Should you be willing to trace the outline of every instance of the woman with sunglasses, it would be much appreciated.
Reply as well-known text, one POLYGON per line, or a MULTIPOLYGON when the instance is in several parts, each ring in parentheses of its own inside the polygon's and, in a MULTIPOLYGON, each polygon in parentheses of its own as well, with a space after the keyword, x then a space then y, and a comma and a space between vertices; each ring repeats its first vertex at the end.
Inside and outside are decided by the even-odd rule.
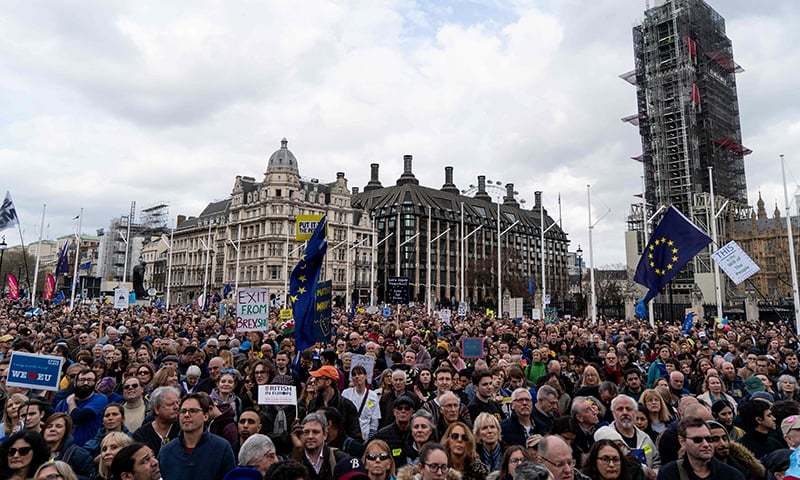
POLYGON ((506 449, 503 455, 502 462, 499 471, 492 472, 488 475, 487 480, 512 480, 518 465, 524 461, 530 460, 525 448, 520 445, 512 445, 506 449))
POLYGON ((386 442, 377 439, 369 442, 366 448, 362 461, 365 466, 369 480, 395 480, 396 467, 391 452, 390 448, 386 442))
POLYGON ((141 384, 145 389, 145 393, 148 394, 153 391, 150 386, 154 376, 154 372, 153 367, 148 364, 141 364, 136 372, 136 376, 139 380, 141 384))
POLYGON ((480 461, 476 449, 475 439, 470 429, 463 423, 458 421, 450 424, 445 433, 442 442, 447 453, 449 464, 453 469, 461 473, 464 480, 483 480, 488 475, 489 471, 487 467, 480 461))
POLYGON ((0 478, 10 480, 29 480, 39 467, 49 460, 49 449, 42 436, 33 431, 25 430, 11 435, 0 446, 0 478))
POLYGON ((62 461, 70 465, 73 470, 80 479, 90 478, 94 472, 94 468, 92 457, 88 451, 74 443, 71 435, 73 423, 69 414, 63 413, 54 413, 47 418, 42 429, 44 440, 49 447, 50 455, 49 459, 62 461))

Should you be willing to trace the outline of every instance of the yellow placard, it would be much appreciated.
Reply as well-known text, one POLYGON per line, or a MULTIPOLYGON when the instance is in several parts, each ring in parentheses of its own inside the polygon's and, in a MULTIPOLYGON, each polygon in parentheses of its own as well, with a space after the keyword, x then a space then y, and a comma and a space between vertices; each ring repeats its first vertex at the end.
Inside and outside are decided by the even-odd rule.
POLYGON ((314 215, 297 215, 296 218, 295 239, 299 241, 307 241, 311 238, 313 233, 322 217, 319 213, 314 215))
POLYGON ((280 310, 280 312, 279 317, 281 321, 287 321, 292 319, 293 317, 293 310, 288 308, 284 308, 280 310))

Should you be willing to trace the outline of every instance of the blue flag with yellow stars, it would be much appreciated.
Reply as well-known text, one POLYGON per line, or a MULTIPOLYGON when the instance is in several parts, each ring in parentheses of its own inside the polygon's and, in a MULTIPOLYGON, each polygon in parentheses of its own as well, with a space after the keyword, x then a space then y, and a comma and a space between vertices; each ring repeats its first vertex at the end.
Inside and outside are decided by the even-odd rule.
POLYGON ((640 260, 634 277, 634 281, 648 288, 648 292, 637 307, 637 312, 662 290, 667 283, 700 251, 711 242, 711 238, 695 225, 673 206, 670 206, 653 232, 640 260))
POLYGON ((327 251, 326 230, 326 217, 322 216, 307 244, 303 255, 293 270, 290 277, 289 300, 292 306, 295 325, 294 332, 297 351, 301 352, 315 343, 317 336, 315 332, 316 303, 316 296, 321 267, 327 251))

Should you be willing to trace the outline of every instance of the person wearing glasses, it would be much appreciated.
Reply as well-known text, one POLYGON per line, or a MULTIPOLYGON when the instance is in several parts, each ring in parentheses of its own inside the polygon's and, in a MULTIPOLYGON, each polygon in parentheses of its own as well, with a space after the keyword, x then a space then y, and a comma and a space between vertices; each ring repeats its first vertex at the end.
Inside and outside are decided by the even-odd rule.
POLYGON ((447 452, 444 445, 434 442, 430 442, 425 445, 420 452, 420 463, 417 465, 411 465, 401 468, 397 473, 397 480, 440 480, 460 478, 460 476, 457 472, 450 468, 447 452))
POLYGON ((125 379, 123 385, 123 401, 122 405, 124 412, 124 425, 130 432, 134 432, 141 426, 145 419, 150 413, 150 407, 148 403, 144 398, 144 386, 136 376, 132 376, 125 379))
POLYGON ((11 435, 0 446, 0 478, 7 480, 29 480, 40 466, 49 460, 49 448, 39 433, 25 430, 11 435))
POLYGON ((531 461, 524 447, 518 445, 514 445, 505 449, 499 470, 491 472, 487 477, 487 480, 513 480, 518 466, 525 461, 531 461))
POLYGON ((585 468, 584 466, 583 473, 593 480, 633 480, 633 472, 639 473, 639 478, 644 478, 641 468, 631 469, 620 446, 613 440, 604 439, 596 442, 589 451, 585 468))
POLYGON ((180 432, 180 428, 178 424, 178 415, 180 391, 173 387, 161 387, 152 392, 149 402, 152 406, 154 417, 153 421, 144 424, 132 434, 134 440, 145 444, 157 455, 163 445, 177 437, 180 432))
POLYGON ((50 461, 40 466, 34 475, 33 480, 78 480, 78 478, 69 465, 60 461, 50 461))
POLYGON ((369 480, 394 480, 396 473, 396 466, 392 456, 390 447, 385 441, 375 439, 369 442, 365 450, 362 461, 365 466, 369 480))
POLYGON ((209 412, 211 405, 211 401, 207 395, 197 393, 185 396, 181 401, 179 412, 180 435, 162 448, 158 455, 163 480, 178 480, 190 478, 194 480, 214 480, 222 478, 237 466, 231 446, 225 439, 204 430, 209 418, 209 412))
POLYGON ((713 438, 705 420, 695 417, 689 417, 681 420, 678 426, 678 438, 681 449, 684 453, 682 457, 663 466, 659 471, 658 480, 678 480, 688 478, 698 478, 706 480, 744 480, 744 476, 739 470, 720 461, 714 455, 713 438))
POLYGON ((73 437, 76 444, 82 446, 96 435, 102 425, 102 415, 105 407, 108 403, 108 399, 105 395, 95 392, 95 388, 97 381, 96 373, 88 368, 79 372, 76 378, 75 391, 64 400, 58 403, 55 409, 56 412, 62 412, 70 414, 73 420, 73 437))
POLYGON ((443 437, 442 442, 447 453, 449 465, 455 470, 460 472, 464 480, 484 480, 490 471, 480 460, 476 450, 475 438, 469 428, 463 422, 455 422, 448 427, 443 437))
POLYGON ((555 435, 549 435, 542 438, 538 444, 538 456, 540 461, 550 472, 555 480, 587 480, 588 478, 582 473, 576 470, 571 447, 559 436, 555 435))

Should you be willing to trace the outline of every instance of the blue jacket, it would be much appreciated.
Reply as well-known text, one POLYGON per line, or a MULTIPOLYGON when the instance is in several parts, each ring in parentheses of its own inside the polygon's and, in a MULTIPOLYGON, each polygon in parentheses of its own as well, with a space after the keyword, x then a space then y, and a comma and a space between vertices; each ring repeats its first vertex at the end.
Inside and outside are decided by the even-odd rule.
POLYGON ((68 464, 77 476, 79 480, 85 480, 91 478, 95 471, 95 466, 93 462, 93 458, 88 451, 74 443, 72 436, 64 440, 64 443, 60 450, 53 459, 62 461, 68 464))
MULTIPOLYGON (((72 435, 75 443, 81 447, 88 441, 92 439, 102 427, 102 422, 103 412, 108 400, 106 396, 95 392, 88 399, 76 401, 77 407, 70 413, 73 423, 72 435)), ((66 398, 57 404, 55 412, 68 412, 68 408, 66 398)))
POLYGON ((236 463, 231 446, 225 439, 213 434, 204 431, 199 442, 192 452, 188 453, 185 448, 182 433, 175 439, 160 449, 159 458, 162 480, 215 480, 222 479, 225 475, 236 467, 236 463))

